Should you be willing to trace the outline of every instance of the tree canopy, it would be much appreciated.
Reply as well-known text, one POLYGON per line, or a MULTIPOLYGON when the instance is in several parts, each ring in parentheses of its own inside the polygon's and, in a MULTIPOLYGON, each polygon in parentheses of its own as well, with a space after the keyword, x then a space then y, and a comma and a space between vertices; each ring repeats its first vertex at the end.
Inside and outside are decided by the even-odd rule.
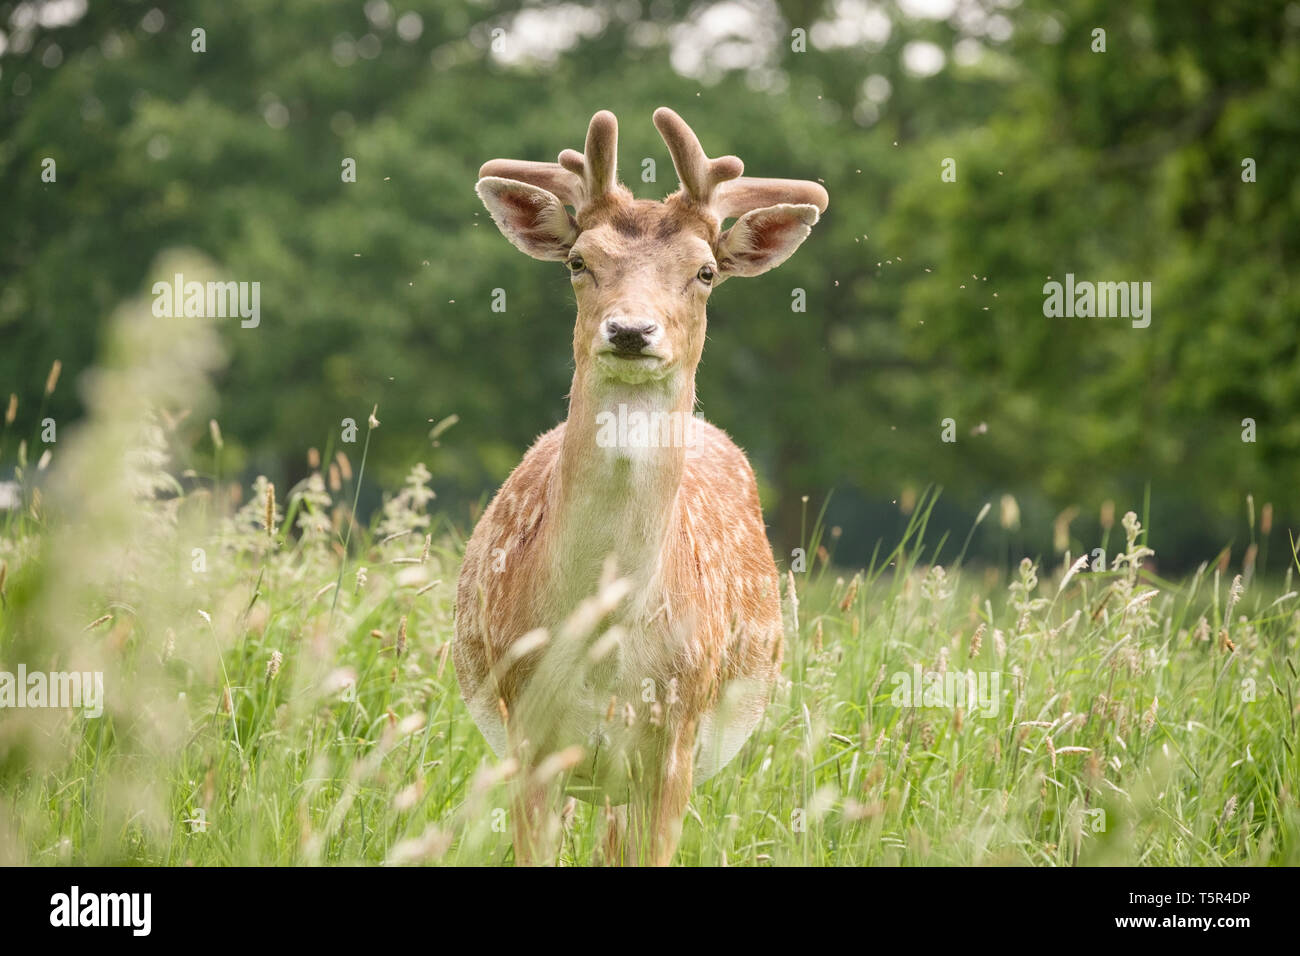
MULTIPOLYGON (((866 554, 911 491, 942 484, 954 529, 1004 493, 1020 501, 1029 549, 1050 547, 1042 532, 1065 508, 1078 507, 1074 549, 1095 547, 1101 502, 1151 503, 1146 522, 1162 557, 1198 561, 1241 534, 1246 494, 1275 504, 1279 521, 1296 525, 1300 445, 1300 216, 1300 3, 995 0, 466 3, 452 0, 120 3, 0 2, 0 386, 18 395, 18 429, 35 435, 47 368, 57 358, 74 378, 95 364, 102 325, 119 302, 171 277, 150 274, 161 250, 195 248, 233 280, 260 282, 262 319, 256 329, 217 319, 231 359, 217 383, 227 451, 245 472, 300 477, 307 447, 337 444, 343 418, 363 421, 377 403, 384 431, 370 452, 381 483, 393 488, 415 460, 428 460, 442 502, 460 512, 503 479, 533 437, 563 418, 571 370, 572 297, 562 267, 525 259, 496 232, 472 189, 481 162, 499 156, 544 160, 580 143, 590 115, 603 107, 619 115, 621 175, 638 196, 657 199, 677 187, 668 154, 649 120, 654 107, 670 104, 694 126, 710 154, 737 153, 750 174, 820 179, 831 207, 801 251, 774 273, 728 283, 713 297, 698 390, 702 414, 729 431, 754 460, 779 548, 795 543, 804 497, 835 493, 830 513, 846 558, 866 554), (1046 282, 1150 282, 1150 321, 1044 315, 1046 282), (432 448, 432 423, 459 416, 432 448)), ((44 413, 71 422, 82 412, 77 391, 59 390, 44 413)), ((206 422, 191 422, 196 468, 212 454, 206 422)))

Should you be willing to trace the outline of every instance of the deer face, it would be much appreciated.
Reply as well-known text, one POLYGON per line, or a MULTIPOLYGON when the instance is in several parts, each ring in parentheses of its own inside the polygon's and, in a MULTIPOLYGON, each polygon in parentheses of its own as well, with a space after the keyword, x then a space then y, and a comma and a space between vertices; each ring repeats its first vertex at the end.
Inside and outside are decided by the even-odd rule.
POLYGON ((701 356, 705 331, 705 306, 712 287, 720 280, 715 252, 710 242, 707 222, 685 215, 667 203, 643 202, 621 205, 605 221, 583 230, 569 250, 564 262, 577 298, 578 312, 574 342, 575 363, 596 376, 632 384, 692 374, 701 356))
POLYGON ((731 275, 757 276, 786 260, 806 237, 827 204, 826 191, 812 182, 744 178, 739 158, 708 159, 688 126, 671 110, 659 109, 654 120, 669 147, 682 187, 662 202, 635 200, 615 179, 617 125, 612 113, 596 113, 589 128, 585 154, 564 150, 556 164, 494 159, 481 168, 477 191, 503 234, 517 247, 534 258, 561 261, 570 274, 578 305, 573 355, 583 381, 639 384, 660 381, 692 381, 705 339, 705 306, 712 289, 731 275), (732 227, 722 230, 723 221, 737 216, 732 227))

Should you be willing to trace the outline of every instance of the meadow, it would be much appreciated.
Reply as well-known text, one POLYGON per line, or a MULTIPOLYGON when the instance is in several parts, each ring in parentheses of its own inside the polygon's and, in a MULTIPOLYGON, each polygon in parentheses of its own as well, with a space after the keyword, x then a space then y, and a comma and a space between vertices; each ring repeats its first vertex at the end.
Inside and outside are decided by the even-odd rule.
MULTIPOLYGON (((242 489, 221 474, 222 429, 207 424, 212 455, 201 463, 175 439, 190 425, 169 403, 203 401, 203 336, 168 331, 135 308, 117 320, 117 360, 89 385, 94 412, 77 435, 38 463, 17 447, 22 505, 4 516, 0 535, 0 669, 103 671, 105 713, 96 719, 67 708, 0 711, 0 861, 51 864, 506 864, 512 863, 508 819, 510 771, 487 747, 461 701, 450 654, 454 588, 467 523, 437 511, 436 474, 422 463, 367 526, 352 517, 370 446, 383 439, 379 409, 354 446, 304 450, 311 476, 286 491, 261 479, 242 489)), ((1300 863, 1295 753, 1299 602, 1294 541, 1271 542, 1286 569, 1255 573, 1272 536, 1251 502, 1251 547, 1243 568, 1226 551, 1181 581, 1156 576, 1135 512, 1116 520, 1105 569, 1092 556, 1014 557, 1006 568, 933 562, 950 530, 930 527, 933 492, 913 504, 903 540, 881 545, 866 568, 840 568, 833 559, 843 529, 827 529, 811 505, 805 523, 806 562, 783 561, 784 675, 764 720, 735 762, 695 791, 676 862, 683 865, 1251 865, 1300 863)), ((606 810, 579 801, 562 806, 563 864, 594 861, 606 810)))
MULTIPOLYGON (((573 2, 422 0, 279 4, 200 0, 156 4, 0 1, 0 178, 7 184, 0 258, 0 864, 510 865, 512 767, 493 756, 462 702, 450 649, 458 568, 474 519, 530 441, 562 418, 574 373, 572 280, 560 264, 534 262, 501 237, 474 186, 494 156, 543 161, 579 146, 597 109, 618 115, 621 178, 642 200, 665 196, 679 177, 652 115, 666 105, 691 124, 709 156, 737 155, 750 175, 814 180, 831 196, 823 221, 782 269, 711 292, 699 406, 753 461, 780 572, 786 659, 764 721, 732 764, 693 792, 677 865, 1297 865, 1298 843, 1300 352, 1300 181, 1294 173, 1300 77, 1300 2, 1201 4, 1194 17, 1163 0, 826 0, 573 2), (91 674, 95 706, 46 706, 26 678, 91 674), (180 303, 181 280, 212 295, 180 303)), ((606 808, 562 805, 565 866, 593 862, 606 808)), ((655 720, 655 700, 608 718, 655 720)))

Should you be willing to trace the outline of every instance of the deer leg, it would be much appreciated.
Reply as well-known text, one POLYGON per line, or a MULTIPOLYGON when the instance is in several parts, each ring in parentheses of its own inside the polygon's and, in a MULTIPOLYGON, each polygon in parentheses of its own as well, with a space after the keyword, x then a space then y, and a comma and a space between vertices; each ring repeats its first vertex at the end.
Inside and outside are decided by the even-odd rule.
POLYGON ((549 806, 550 802, 546 788, 524 781, 517 785, 512 801, 513 840, 516 865, 523 866, 553 865, 557 848, 553 845, 552 832, 555 828, 550 818, 554 816, 549 806))
POLYGON ((536 757, 527 741, 512 741, 510 750, 519 767, 518 775, 511 789, 511 816, 515 863, 520 866, 554 866, 558 854, 561 837, 559 816, 556 810, 560 790, 555 782, 540 780, 537 773, 536 757))
POLYGON ((605 828, 601 844, 597 850, 597 864, 607 866, 620 866, 625 864, 628 847, 628 807, 624 805, 618 806, 606 806, 603 812, 605 820, 605 828))
POLYGON ((629 810, 629 829, 628 864, 666 866, 670 864, 678 844, 693 782, 693 741, 691 733, 681 733, 664 748, 660 758, 649 768, 635 794, 629 810))

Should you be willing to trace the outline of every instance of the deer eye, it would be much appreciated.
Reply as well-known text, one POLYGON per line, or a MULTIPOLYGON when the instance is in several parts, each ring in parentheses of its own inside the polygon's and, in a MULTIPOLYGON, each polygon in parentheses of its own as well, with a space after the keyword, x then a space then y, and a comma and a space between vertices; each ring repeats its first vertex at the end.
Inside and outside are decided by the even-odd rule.
POLYGON ((575 275, 584 271, 586 267, 585 260, 580 256, 575 255, 566 260, 566 267, 575 275))
POLYGON ((697 274, 697 278, 702 282, 707 285, 711 284, 715 278, 715 274, 713 269, 710 265, 706 265, 701 268, 697 274))

